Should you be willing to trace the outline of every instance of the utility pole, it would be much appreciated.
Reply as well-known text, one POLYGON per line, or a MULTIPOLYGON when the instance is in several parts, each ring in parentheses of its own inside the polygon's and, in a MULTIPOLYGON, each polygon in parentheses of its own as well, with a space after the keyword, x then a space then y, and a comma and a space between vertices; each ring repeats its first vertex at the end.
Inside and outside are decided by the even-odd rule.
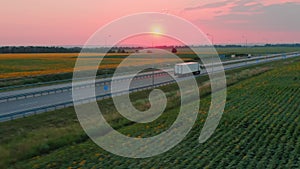
MULTIPOLYGON (((213 35, 208 33, 208 34, 206 35, 211 37, 212 46, 214 47, 214 36, 213 35)), ((213 60, 213 56, 212 54, 211 59, 212 73, 214 72, 214 65, 213 60)))
POLYGON ((245 39, 245 51, 247 55, 249 55, 248 50, 248 40, 246 36, 244 35, 241 37, 245 39))
POLYGON ((154 52, 154 41, 152 38, 152 46, 153 52, 151 52, 152 58, 153 56, 153 60, 152 73, 152 86, 154 89, 154 60, 155 62, 154 54, 155 50, 154 52))

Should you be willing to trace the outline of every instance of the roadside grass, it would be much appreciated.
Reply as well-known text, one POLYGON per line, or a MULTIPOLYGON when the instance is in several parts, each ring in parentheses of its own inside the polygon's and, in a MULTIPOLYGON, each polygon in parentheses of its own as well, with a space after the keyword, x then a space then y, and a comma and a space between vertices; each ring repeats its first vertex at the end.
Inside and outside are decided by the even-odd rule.
MULTIPOLYGON (((73 108, 68 108, 12 121, 6 122, 0 124, 0 134, 5 137, 0 137, 0 148, 2 151, 0 164, 0 168, 6 168, 30 159, 34 162, 38 158, 47 154, 51 154, 57 150, 62 149, 65 147, 75 147, 81 143, 86 144, 89 139, 80 127, 73 108)), ((140 137, 145 136, 154 135, 163 131, 174 119, 178 110, 179 95, 176 90, 176 84, 173 84, 160 88, 165 91, 168 97, 168 105, 167 110, 158 121, 151 125, 140 127, 142 126, 136 127, 136 124, 129 121, 116 112, 111 99, 104 100, 99 102, 100 107, 102 107, 104 111, 104 115, 111 125, 114 128, 132 136, 140 137), (139 131, 141 127, 147 129, 153 128, 152 132, 144 132, 144 130, 139 131), (168 124, 156 126, 158 124, 163 124, 166 123, 168 124)), ((231 94, 238 84, 242 83, 242 81, 250 78, 270 71, 275 68, 290 65, 299 60, 300 59, 294 59, 281 62, 268 63, 241 69, 227 71, 227 82, 228 86, 233 86, 228 95, 228 99, 230 100, 234 99, 231 94)), ((209 97, 207 98, 210 92, 210 86, 208 81, 208 77, 201 77, 197 79, 200 86, 200 92, 203 100, 201 100, 200 121, 204 122, 209 104, 209 97)), ((145 110, 149 108, 149 104, 148 97, 150 90, 131 94, 131 99, 133 100, 133 104, 140 110, 145 110)), ((235 120, 236 116, 224 117, 235 120)))

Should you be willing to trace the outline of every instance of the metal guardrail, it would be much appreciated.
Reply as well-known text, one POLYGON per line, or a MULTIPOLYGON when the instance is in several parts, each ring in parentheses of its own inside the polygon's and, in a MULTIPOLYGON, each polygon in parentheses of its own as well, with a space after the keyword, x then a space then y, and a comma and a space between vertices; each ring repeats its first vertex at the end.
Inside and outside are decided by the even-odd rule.
MULTIPOLYGON (((69 107, 74 106, 74 105, 73 101, 69 101, 67 102, 54 105, 41 107, 23 111, 0 115, 0 121, 2 122, 12 120, 23 117, 28 117, 26 116, 34 115, 55 110, 69 107)), ((113 95, 118 96, 116 95, 121 95, 126 93, 130 93, 140 91, 147 89, 151 89, 155 87, 159 87, 167 85, 174 83, 175 80, 171 80, 169 81, 157 84, 131 89, 128 91, 122 91, 114 93, 105 94, 96 96, 96 100, 101 100, 106 98, 110 98, 113 95)), ((95 101, 95 99, 94 97, 90 97, 90 98, 83 99, 79 101, 78 101, 74 104, 82 104, 89 103, 95 101)))
MULTIPOLYGON (((33 92, 25 93, 14 95, 2 97, 0 97, 0 103, 4 103, 10 101, 18 100, 35 97, 43 96, 51 94, 67 92, 72 90, 72 86, 68 86, 66 87, 65 87, 53 89, 38 91, 33 92)), ((107 81, 96 82, 95 84, 93 83, 85 84, 76 86, 75 89, 78 89, 95 86, 103 86, 107 84, 111 83, 111 80, 105 80, 107 81)), ((148 74, 135 76, 134 79, 139 79, 147 77, 152 77, 153 74, 151 73, 148 74)), ((124 78, 115 79, 118 81, 128 80, 130 78, 126 77, 122 77, 124 78)), ((155 73, 155 77, 157 75, 162 75, 167 73, 163 72, 158 72, 160 73, 155 73)))
POLYGON ((299 52, 291 52, 289 53, 275 54, 263 56, 258 56, 244 59, 234 60, 230 61, 222 62, 222 65, 227 65, 237 63, 247 62, 250 61, 263 60, 273 58, 281 58, 283 56, 288 55, 299 54, 299 52))
MULTIPOLYGON (((69 83, 67 82, 71 83, 72 81, 72 79, 67 79, 63 80, 59 80, 46 82, 40 82, 31 84, 19 85, 14 86, 0 87, 0 92, 2 91, 6 92, 4 91, 9 91, 21 88, 22 90, 22 88, 26 88, 41 87, 46 85, 50 86, 48 85, 56 85, 58 84, 69 83)), ((100 75, 96 76, 96 80, 97 79, 111 78, 113 74, 107 74, 105 75, 100 75)), ((86 78, 77 79, 80 80, 88 80, 92 78, 93 77, 84 77, 86 78)), ((43 76, 45 75, 40 75, 43 76)), ((20 79, 22 78, 17 78, 20 79)))
MULTIPOLYGON (((67 102, 54 105, 37 108, 23 111, 0 115, 0 120, 1 122, 6 121, 13 120, 17 118, 26 117, 28 116, 55 110, 64 108, 74 106, 74 105, 73 101, 69 101, 67 102)), ((121 91, 121 92, 105 94, 96 96, 96 100, 100 100, 102 99, 109 98, 113 95, 121 95, 126 93, 130 93, 147 89, 151 89, 155 87, 158 87, 167 85, 171 84, 175 82, 175 80, 169 80, 171 81, 164 82, 162 83, 135 88, 128 91, 121 91)), ((87 98, 79 101, 76 103, 85 104, 83 103, 88 103, 92 101, 95 101, 95 98, 91 97, 92 98, 87 98)), ((254 65, 260 63, 270 62, 275 60, 267 60, 269 61, 254 63, 250 64, 246 64, 247 66, 250 65, 254 65)), ((294 57, 300 56, 300 53, 293 53, 295 54, 289 56, 289 58, 294 57)), ((246 65, 243 65, 232 68, 224 69, 226 70, 233 69, 237 69, 245 66, 246 65)), ((144 75, 139 78, 146 77, 152 76, 150 75, 144 75)), ((202 75, 198 75, 198 76, 202 76, 206 74, 200 74, 202 75)), ((164 74, 165 72, 164 73, 160 73, 160 74, 164 74)), ((126 79, 125 77, 123 80, 126 79)), ((105 82, 100 82, 103 83, 105 82)))

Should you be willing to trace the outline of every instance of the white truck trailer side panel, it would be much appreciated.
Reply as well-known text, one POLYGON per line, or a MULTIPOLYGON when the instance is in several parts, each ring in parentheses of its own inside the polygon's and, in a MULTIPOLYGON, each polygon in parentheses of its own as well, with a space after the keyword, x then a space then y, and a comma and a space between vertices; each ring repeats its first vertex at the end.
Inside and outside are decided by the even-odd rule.
POLYGON ((183 75, 186 74, 200 71, 200 67, 198 63, 196 62, 188 62, 190 63, 186 63, 176 64, 175 67, 175 74, 179 75, 183 75))

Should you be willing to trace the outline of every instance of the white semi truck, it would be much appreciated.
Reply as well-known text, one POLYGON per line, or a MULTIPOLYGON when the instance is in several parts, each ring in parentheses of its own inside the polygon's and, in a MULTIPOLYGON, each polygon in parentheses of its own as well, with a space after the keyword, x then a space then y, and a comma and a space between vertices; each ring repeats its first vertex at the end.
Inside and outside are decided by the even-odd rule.
POLYGON ((201 72, 203 67, 197 62, 186 62, 188 63, 184 63, 176 64, 175 67, 174 72, 175 76, 181 76, 193 73, 195 75, 199 75, 201 72))

